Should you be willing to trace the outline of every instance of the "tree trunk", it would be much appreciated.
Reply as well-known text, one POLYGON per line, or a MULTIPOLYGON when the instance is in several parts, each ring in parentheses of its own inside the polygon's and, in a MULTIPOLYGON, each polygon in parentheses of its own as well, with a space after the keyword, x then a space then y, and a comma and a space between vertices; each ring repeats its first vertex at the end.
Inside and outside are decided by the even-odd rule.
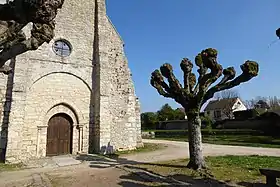
POLYGON ((201 120, 198 112, 197 114, 193 115, 192 114, 188 115, 188 126, 189 150, 190 160, 187 166, 188 168, 197 170, 206 168, 206 164, 203 156, 202 149, 202 144, 201 125, 201 120))

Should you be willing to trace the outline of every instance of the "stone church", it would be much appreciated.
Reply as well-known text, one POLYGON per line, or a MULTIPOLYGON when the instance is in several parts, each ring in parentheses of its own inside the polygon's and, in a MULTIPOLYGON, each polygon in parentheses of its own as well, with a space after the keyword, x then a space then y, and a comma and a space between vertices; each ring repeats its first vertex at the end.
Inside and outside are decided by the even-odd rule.
MULTIPOLYGON (((15 71, 9 75, 0 75, 1 118, 1 133, 0 150, 2 158, 9 163, 21 162, 26 160, 58 155, 85 153, 108 153, 108 151, 133 149, 142 145, 139 101, 135 95, 134 87, 124 50, 124 44, 120 36, 106 14, 105 0, 66 0, 63 6, 59 11, 56 20, 55 38, 48 44, 46 43, 37 50, 28 52, 17 57, 8 63, 15 71)), ((25 29, 27 36, 29 30, 31 25, 28 25, 25 29)))

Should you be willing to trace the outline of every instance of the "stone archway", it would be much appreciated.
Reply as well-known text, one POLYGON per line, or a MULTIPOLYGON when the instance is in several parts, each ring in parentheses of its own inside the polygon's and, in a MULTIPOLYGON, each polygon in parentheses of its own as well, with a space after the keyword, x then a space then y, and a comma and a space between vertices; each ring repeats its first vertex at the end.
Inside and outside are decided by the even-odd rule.
POLYGON ((55 156, 59 155, 72 154, 72 144, 73 138, 72 140, 73 134, 73 121, 70 116, 64 113, 58 113, 51 117, 48 123, 47 132, 47 139, 46 156, 55 156))
MULTIPOLYGON (((89 105, 91 98, 91 91, 85 81, 81 78, 70 73, 62 72, 56 72, 54 73, 49 73, 40 77, 34 82, 27 92, 24 123, 24 133, 23 137, 27 137, 31 134, 35 134, 35 128, 30 128, 31 124, 37 127, 37 134, 36 151, 31 152, 26 149, 26 152, 30 152, 34 157, 41 158, 46 156, 47 150, 47 129, 50 118, 54 115, 60 113, 64 113, 71 117, 73 121, 72 150, 72 154, 76 154, 88 150, 89 134, 89 112, 90 114, 89 105), (49 90, 55 90, 55 92, 49 90)), ((26 147, 34 145, 35 140, 31 143, 25 142, 26 147)), ((28 157, 32 157, 29 154, 28 157)))

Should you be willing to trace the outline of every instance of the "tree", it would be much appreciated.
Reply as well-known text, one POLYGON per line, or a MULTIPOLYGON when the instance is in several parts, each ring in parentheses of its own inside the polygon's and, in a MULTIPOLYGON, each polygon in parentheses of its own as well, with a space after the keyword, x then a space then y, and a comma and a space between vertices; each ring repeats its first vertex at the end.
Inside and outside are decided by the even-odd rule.
POLYGON ((244 103, 247 108, 248 109, 252 109, 261 108, 265 107, 266 109, 265 104, 265 102, 267 107, 267 99, 266 97, 258 96, 254 98, 249 100, 246 100, 244 103))
POLYGON ((157 112, 159 121, 174 120, 174 111, 172 107, 168 104, 164 104, 166 105, 163 105, 159 111, 157 112))
POLYGON ((269 109, 270 107, 266 101, 266 99, 261 99, 257 101, 254 105, 254 109, 269 109))
POLYGON ((272 96, 268 97, 268 104, 271 109, 276 109, 280 107, 279 98, 275 97, 277 96, 271 97, 272 96))
POLYGON ((250 99, 252 100, 246 100, 244 101, 244 105, 245 105, 247 109, 253 109, 254 107, 254 103, 255 103, 254 99, 250 99))
POLYGON ((257 96, 257 97, 250 100, 245 101, 247 108, 262 109, 276 109, 280 108, 280 99, 278 97, 274 96, 265 97, 261 96, 257 96))
POLYGON ((4 64, 9 60, 16 57, 16 56, 31 50, 36 50, 45 42, 49 43, 53 39, 54 35, 55 24, 54 20, 57 14, 57 10, 61 8, 65 0, 15 0, 13 1, 9 1, 5 4, 0 4, 0 72, 7 74, 11 72, 11 68, 4 64), (25 34, 22 29, 29 23, 32 23, 31 35, 30 38, 26 38, 25 34))
POLYGON ((174 120, 184 120, 185 118, 185 113, 182 109, 178 108, 175 110, 174 111, 174 120))
POLYGON ((280 40, 280 29, 279 27, 276 31, 276 35, 280 40))
POLYGON ((152 129, 156 129, 156 126, 158 122, 158 118, 157 113, 151 112, 144 112, 146 113, 142 113, 141 116, 141 125, 142 129, 147 129, 151 130, 152 129))
POLYGON ((237 90, 229 89, 231 90, 224 90, 220 92, 218 92, 215 94, 215 98, 220 99, 227 99, 240 97, 240 95, 237 90))
POLYGON ((217 61, 217 57, 218 53, 216 49, 210 48, 203 50, 196 56, 195 63, 198 67, 198 72, 199 76, 196 81, 196 75, 192 73, 193 65, 189 59, 185 58, 182 59, 180 66, 184 74, 184 82, 183 87, 173 73, 173 69, 171 65, 167 63, 162 65, 159 70, 155 70, 151 75, 150 83, 158 92, 162 96, 173 99, 184 108, 189 121, 188 126, 189 146, 190 160, 187 166, 188 168, 197 169, 205 168, 206 164, 202 152, 201 120, 199 115, 201 106, 208 100, 213 97, 216 92, 230 89, 244 82, 246 82, 258 75, 259 67, 257 63, 253 61, 246 61, 241 67, 242 72, 239 76, 235 77, 236 72, 232 66, 223 70, 222 66, 217 61), (215 86, 209 87, 215 82, 223 75, 223 77, 215 86), (164 78, 166 78, 169 84, 166 83, 164 78), (211 72, 207 72, 209 68, 211 72))

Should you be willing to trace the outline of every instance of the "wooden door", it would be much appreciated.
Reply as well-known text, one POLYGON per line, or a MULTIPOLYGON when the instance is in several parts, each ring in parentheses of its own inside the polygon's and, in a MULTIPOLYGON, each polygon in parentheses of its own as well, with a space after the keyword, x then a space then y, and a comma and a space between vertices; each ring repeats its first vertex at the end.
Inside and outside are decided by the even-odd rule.
POLYGON ((72 145, 71 147, 72 141, 72 125, 70 117, 64 114, 60 114, 53 116, 49 121, 47 131, 47 148, 46 155, 48 156, 63 155, 71 153, 72 145))

